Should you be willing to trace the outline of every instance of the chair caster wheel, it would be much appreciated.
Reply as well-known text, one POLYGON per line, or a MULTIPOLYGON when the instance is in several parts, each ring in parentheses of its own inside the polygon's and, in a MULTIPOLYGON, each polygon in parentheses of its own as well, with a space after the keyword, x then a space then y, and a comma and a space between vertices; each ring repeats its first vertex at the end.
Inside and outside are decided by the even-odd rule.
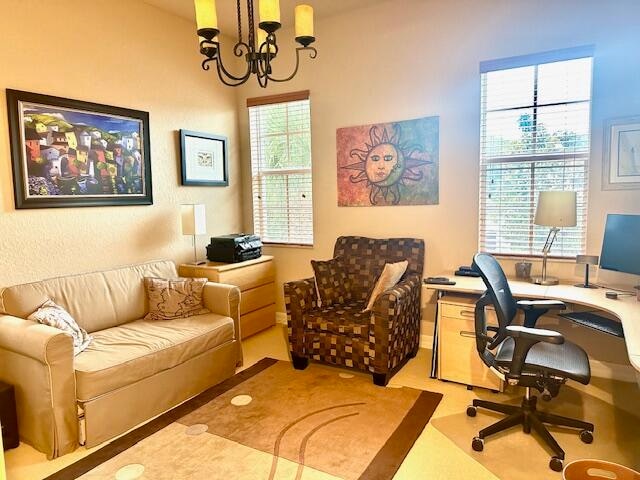
POLYGON ((477 408, 474 406, 468 406, 466 410, 466 412, 467 416, 471 417, 475 417, 477 413, 477 408))
POLYGON ((581 441, 587 444, 591 444, 593 441, 593 435, 591 431, 587 430, 582 430, 580 433, 580 437, 581 441))
POLYGON ((549 467, 554 471, 559 472, 561 472, 563 468, 563 460, 558 457, 553 456, 555 457, 552 457, 549 463, 549 467))
POLYGON ((484 440, 478 437, 474 437, 472 441, 472 449, 477 452, 482 452, 484 447, 484 440))

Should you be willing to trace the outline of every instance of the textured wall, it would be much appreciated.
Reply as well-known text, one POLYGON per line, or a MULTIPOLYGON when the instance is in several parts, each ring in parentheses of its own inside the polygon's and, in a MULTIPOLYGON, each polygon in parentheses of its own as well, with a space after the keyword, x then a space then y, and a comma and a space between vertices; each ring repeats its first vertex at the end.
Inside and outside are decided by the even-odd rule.
MULTIPOLYGON (((599 254, 605 216, 607 212, 640 213, 640 191, 601 191, 602 125, 605 118, 640 114, 640 40, 637 23, 640 12, 640 2, 632 0, 605 2, 598 0, 529 1, 495 0, 407 0, 382 2, 371 7, 316 22, 318 57, 314 62, 305 58, 295 81, 273 87, 269 93, 311 89, 314 217, 315 246, 311 249, 284 247, 266 249, 276 257, 279 283, 312 275, 309 260, 330 258, 337 235, 356 234, 378 237, 407 236, 426 239, 426 275, 434 275, 470 261, 478 246, 478 203, 480 88, 479 65, 480 61, 595 43, 588 232, 588 253, 599 254), (336 128, 422 117, 440 115, 440 205, 432 206, 376 207, 338 207, 336 180, 336 128)), ((245 185, 250 186, 247 115, 240 114, 245 185)), ((576 273, 574 263, 553 262, 549 272, 567 279, 576 273)), ((238 100, 239 108, 245 108, 245 98, 265 94, 250 83, 238 100)), ((244 188, 246 228, 251 228, 250 188, 244 188)), ((281 63, 293 55, 292 45, 281 36, 281 63)), ((433 298, 425 312, 424 319, 433 319, 433 298)), ((637 279, 619 275, 609 281, 631 282, 637 279)), ((422 332, 429 335, 433 326, 425 321, 422 332)), ((281 288, 278 309, 284 311, 281 288)), ((274 70, 285 75, 287 64, 274 70)), ((606 348, 620 351, 619 342, 606 348)), ((513 272, 512 262, 507 262, 508 271, 513 272)), ((624 350, 619 361, 626 362, 624 350)))
MULTIPOLYGON (((180 233, 179 208, 180 203, 203 203, 207 205, 208 229, 211 234, 229 233, 241 229, 241 188, 237 142, 236 90, 220 86, 212 74, 201 71, 193 24, 141 2, 126 0, 62 0, 54 2, 39 0, 1 0, 0 30, 3 40, 0 46, 0 286, 63 274, 99 269, 158 258, 186 261, 192 257, 191 240, 180 233), (5 87, 149 111, 154 205, 143 206, 23 210, 14 210, 5 92, 5 87), (230 187, 183 187, 179 185, 179 142, 176 131, 181 128, 223 134, 229 137, 230 163, 230 187)), ((207 243, 207 238, 200 238, 200 247, 207 243)))

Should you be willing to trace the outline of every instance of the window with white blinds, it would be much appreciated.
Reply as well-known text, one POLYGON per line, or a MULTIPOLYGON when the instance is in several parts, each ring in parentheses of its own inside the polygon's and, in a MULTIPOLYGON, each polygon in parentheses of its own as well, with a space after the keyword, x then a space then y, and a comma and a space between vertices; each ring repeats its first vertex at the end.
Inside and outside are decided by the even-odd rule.
POLYGON ((307 91, 275 97, 252 99, 248 101, 249 108, 254 232, 261 236, 263 242, 267 243, 309 245, 313 243, 312 179, 310 116, 310 103, 307 91), (290 101, 276 101, 289 98, 294 99, 290 101))
POLYGON ((533 225, 539 191, 552 190, 572 190, 577 192, 577 227, 561 229, 551 254, 558 257, 572 257, 585 252, 587 213, 588 168, 590 147, 590 121, 592 62, 593 50, 591 46, 481 63, 481 142, 479 247, 481 251, 504 255, 527 256, 540 255, 550 228, 533 225))

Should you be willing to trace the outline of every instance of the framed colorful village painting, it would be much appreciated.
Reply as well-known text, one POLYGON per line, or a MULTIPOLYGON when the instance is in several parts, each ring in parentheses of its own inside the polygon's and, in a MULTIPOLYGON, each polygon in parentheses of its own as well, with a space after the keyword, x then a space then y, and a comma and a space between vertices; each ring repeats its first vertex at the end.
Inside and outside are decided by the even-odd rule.
POLYGON ((337 130, 338 206, 434 205, 439 203, 439 117, 435 116, 402 121, 343 128, 337 130))
POLYGON ((152 194, 148 113, 139 111, 7 89, 10 136, 16 208, 74 207, 116 205, 152 205, 152 194))

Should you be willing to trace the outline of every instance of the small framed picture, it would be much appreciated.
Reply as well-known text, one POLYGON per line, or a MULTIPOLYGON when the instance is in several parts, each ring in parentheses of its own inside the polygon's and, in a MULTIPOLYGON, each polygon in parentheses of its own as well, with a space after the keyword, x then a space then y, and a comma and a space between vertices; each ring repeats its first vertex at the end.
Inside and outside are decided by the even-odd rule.
POLYGON ((181 154, 181 171, 182 185, 189 186, 228 186, 228 158, 227 137, 192 131, 180 130, 181 154))
POLYGON ((605 122, 603 161, 603 190, 640 189, 640 116, 611 119, 605 122))

